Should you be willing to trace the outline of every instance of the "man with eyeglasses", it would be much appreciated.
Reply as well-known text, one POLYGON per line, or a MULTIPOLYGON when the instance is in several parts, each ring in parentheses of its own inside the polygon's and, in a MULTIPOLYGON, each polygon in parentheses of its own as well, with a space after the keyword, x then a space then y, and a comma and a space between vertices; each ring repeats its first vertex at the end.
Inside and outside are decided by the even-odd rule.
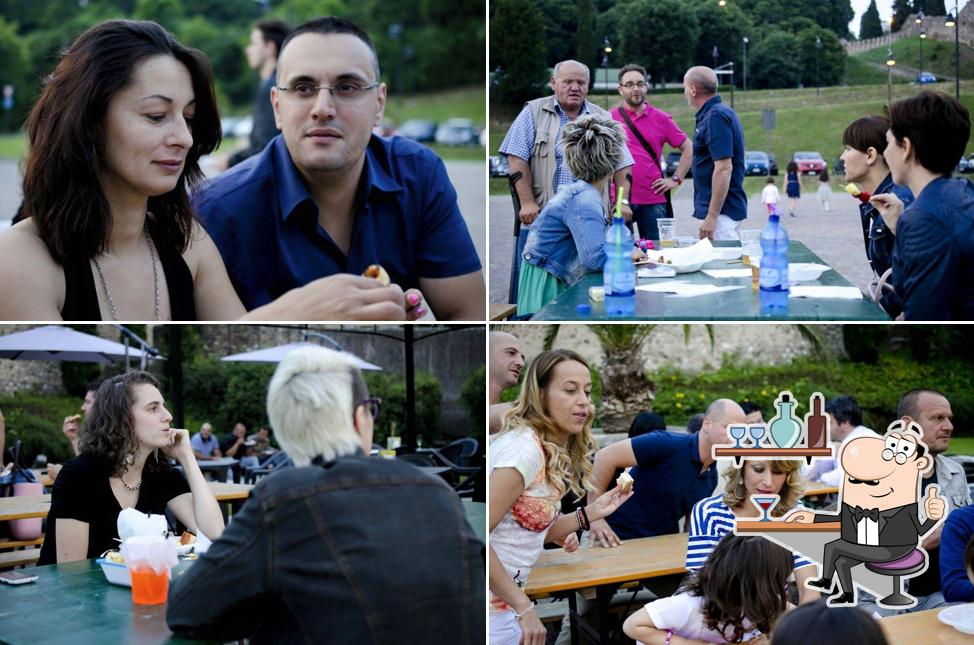
POLYGON ((269 92, 276 122, 282 131, 262 152, 213 180, 193 200, 206 227, 221 253, 235 288, 248 310, 269 302, 293 289, 323 277, 332 287, 326 300, 334 310, 328 319, 415 319, 424 315, 428 306, 439 320, 485 319, 485 288, 479 260, 442 161, 426 147, 402 138, 383 139, 371 133, 384 114, 386 95, 375 51, 368 34, 352 22, 331 16, 310 20, 292 31, 282 44, 277 71, 277 85, 269 92), (372 263, 384 266, 393 284, 389 286, 361 275, 372 263))
POLYGON ((619 72, 619 93, 623 99, 623 104, 611 111, 612 118, 622 124, 627 136, 627 145, 635 163, 632 169, 632 185, 631 194, 627 195, 640 238, 659 240, 657 218, 668 217, 666 193, 681 184, 692 161, 692 150, 690 142, 686 135, 676 124, 671 115, 650 104, 646 97, 647 88, 645 68, 637 64, 626 64, 619 72), (681 151, 681 157, 671 180, 662 173, 662 149, 664 143, 681 151))
MULTIPOLYGON (((578 61, 566 60, 555 65, 550 83, 554 95, 528 101, 512 124, 498 151, 507 156, 511 175, 520 172, 523 176, 515 185, 520 202, 519 218, 521 225, 515 251, 514 273, 519 273, 520 263, 530 226, 560 187, 577 181, 564 162, 562 147, 559 142, 563 127, 585 113, 611 118, 609 113, 587 100, 590 75, 588 67, 578 61)), ((625 195, 631 191, 626 177, 634 160, 627 149, 613 177, 615 186, 625 186, 625 195)), ((623 214, 627 222, 631 220, 632 212, 628 205, 623 205, 623 214)), ((607 182, 603 192, 605 204, 609 205, 609 187, 607 182)))
POLYGON ((379 400, 371 396, 360 372, 348 355, 321 347, 305 347, 289 353, 278 366, 268 388, 267 411, 277 439, 294 464, 262 479, 218 540, 171 587, 166 610, 169 627, 179 636, 222 641, 248 639, 252 642, 433 643, 483 643, 485 628, 485 546, 470 526, 460 498, 441 478, 427 473, 404 460, 369 457, 379 400))

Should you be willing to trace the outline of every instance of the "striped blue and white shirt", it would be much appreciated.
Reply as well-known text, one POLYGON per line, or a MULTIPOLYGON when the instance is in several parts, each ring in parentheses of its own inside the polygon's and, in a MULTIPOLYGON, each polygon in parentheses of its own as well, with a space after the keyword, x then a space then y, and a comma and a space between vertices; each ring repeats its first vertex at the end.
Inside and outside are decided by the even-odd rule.
MULTIPOLYGON (((734 533, 735 517, 731 510, 724 502, 722 493, 702 500, 695 504, 691 512, 686 568, 691 571, 695 571, 701 568, 718 543, 725 535, 734 533)), ((806 566, 813 566, 815 563, 795 551, 794 556, 794 569, 798 569, 806 566)))

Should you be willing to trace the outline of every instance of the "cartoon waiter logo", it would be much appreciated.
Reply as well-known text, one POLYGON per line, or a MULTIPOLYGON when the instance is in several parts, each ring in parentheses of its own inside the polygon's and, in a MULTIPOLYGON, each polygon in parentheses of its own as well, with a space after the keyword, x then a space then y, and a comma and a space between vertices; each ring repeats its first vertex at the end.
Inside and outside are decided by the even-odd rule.
MULTIPOLYGON (((827 603, 830 607, 856 605, 857 594, 852 575, 853 568, 864 563, 870 571, 894 577, 897 581, 924 573, 927 567, 927 553, 919 546, 921 538, 935 528, 945 515, 945 502, 939 495, 939 486, 931 485, 922 501, 922 516, 919 502, 922 476, 933 468, 918 425, 912 422, 906 428, 903 419, 891 424, 883 437, 859 437, 847 442, 838 458, 845 473, 840 492, 839 513, 818 513, 806 510, 793 511, 784 521, 791 523, 841 522, 840 538, 825 544, 821 578, 807 581, 807 586, 830 593, 827 603)), ((902 583, 897 583, 893 593, 877 602, 881 607, 913 607, 918 601, 901 590, 902 583)))

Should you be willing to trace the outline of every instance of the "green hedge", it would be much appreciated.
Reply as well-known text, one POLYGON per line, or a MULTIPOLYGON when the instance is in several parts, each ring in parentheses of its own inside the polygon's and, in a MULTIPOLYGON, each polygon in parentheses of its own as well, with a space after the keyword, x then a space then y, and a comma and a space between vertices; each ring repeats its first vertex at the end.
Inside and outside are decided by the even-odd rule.
POLYGON ((78 397, 53 396, 25 393, 16 393, 11 395, 0 397, 0 409, 4 414, 6 431, 5 450, 12 449, 17 439, 21 440, 21 464, 29 468, 38 454, 45 454, 51 463, 60 463, 74 456, 71 445, 62 432, 63 421, 66 416, 79 413, 82 400, 78 397))
POLYGON ((801 417, 806 413, 809 396, 817 390, 827 398, 841 395, 852 395, 857 399, 863 411, 865 425, 881 432, 895 419, 896 409, 900 396, 909 389, 927 387, 939 390, 947 396, 954 414, 953 424, 957 435, 974 435, 974 372, 969 361, 948 359, 923 363, 911 359, 902 354, 889 354, 878 358, 876 364, 858 363, 849 361, 819 362, 806 358, 798 359, 788 365, 769 367, 746 365, 726 365, 714 373, 693 375, 674 370, 661 370, 655 376, 657 387, 654 409, 672 424, 683 423, 695 413, 702 412, 710 402, 718 398, 731 398, 738 401, 751 400, 761 406, 766 419, 774 414, 773 402, 780 390, 790 390, 798 400, 797 412, 801 417))
POLYGON ((470 374, 464 383, 461 392, 460 401, 470 419, 470 432, 474 437, 481 436, 486 425, 485 407, 486 399, 486 366, 482 365, 476 370, 470 374))

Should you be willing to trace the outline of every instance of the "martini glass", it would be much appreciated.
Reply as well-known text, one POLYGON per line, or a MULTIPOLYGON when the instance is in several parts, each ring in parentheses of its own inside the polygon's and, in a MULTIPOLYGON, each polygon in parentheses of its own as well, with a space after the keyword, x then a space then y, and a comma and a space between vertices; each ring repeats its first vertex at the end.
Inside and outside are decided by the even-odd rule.
POLYGON ((747 430, 747 426, 743 425, 731 425, 728 429, 730 435, 735 441, 735 448, 741 448, 741 440, 746 436, 747 430))
POLYGON ((751 436, 754 441, 754 448, 761 448, 761 440, 764 435, 766 430, 765 425, 759 424, 753 424, 749 426, 749 431, 751 436))
POLYGON ((780 499, 780 495, 774 494, 776 495, 751 495, 750 498, 751 502, 762 512, 762 517, 760 521, 771 521, 770 516, 771 510, 776 506, 780 499))

